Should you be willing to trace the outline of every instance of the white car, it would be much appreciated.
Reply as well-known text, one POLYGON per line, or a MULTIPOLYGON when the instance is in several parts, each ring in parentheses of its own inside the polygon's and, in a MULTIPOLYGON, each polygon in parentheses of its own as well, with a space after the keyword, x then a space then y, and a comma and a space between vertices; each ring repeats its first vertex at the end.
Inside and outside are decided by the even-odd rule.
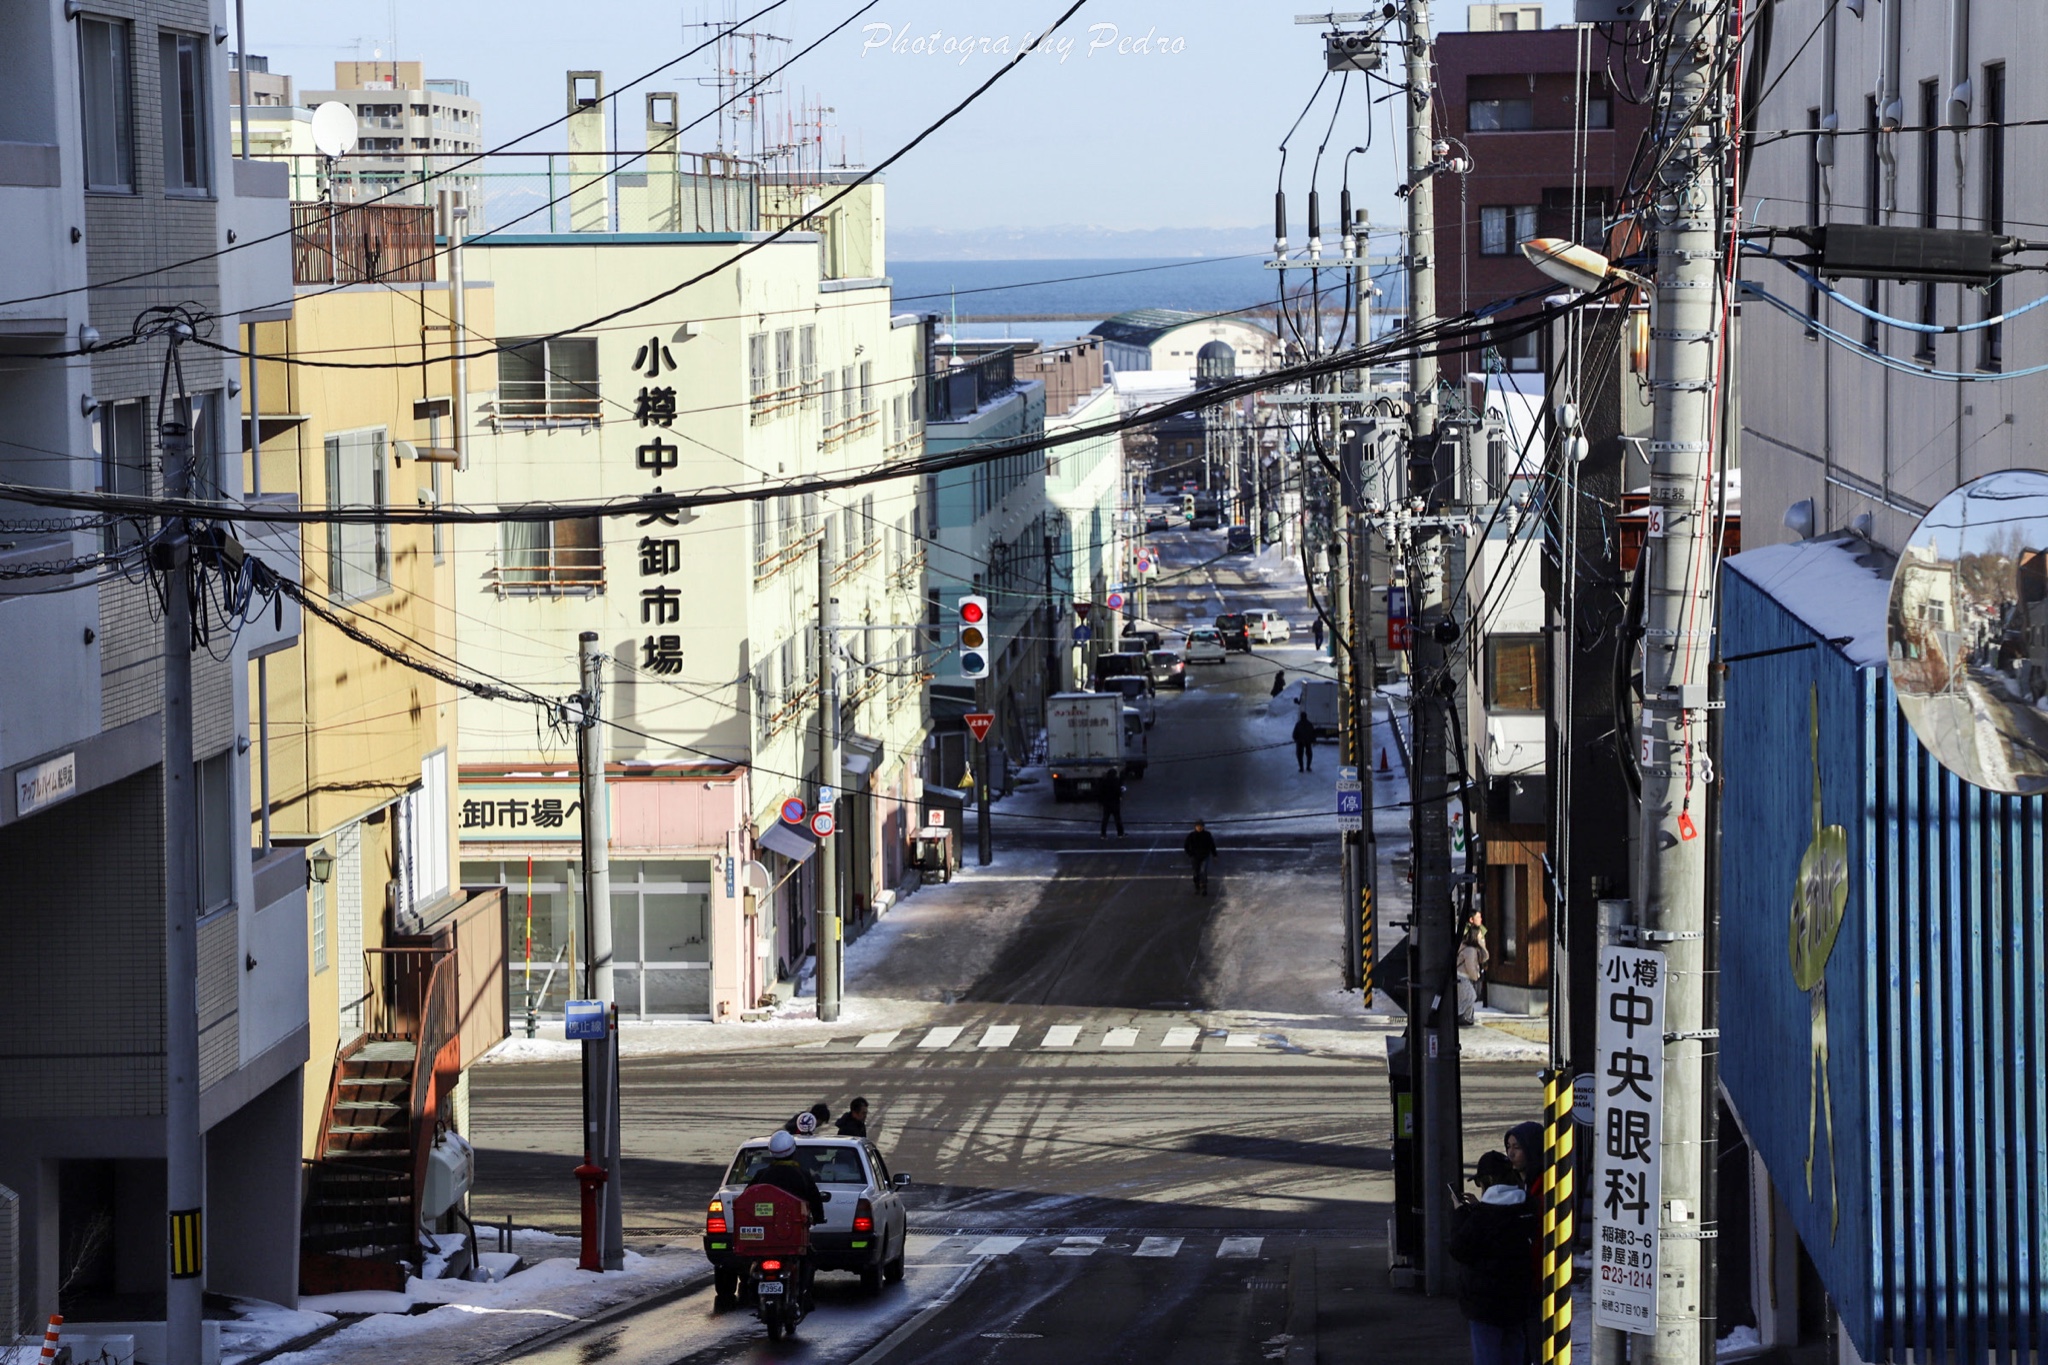
POLYGON ((1221 636, 1215 628, 1203 627, 1189 633, 1183 652, 1186 663, 1224 663, 1228 655, 1221 636))
POLYGON ((1149 675, 1145 677, 1126 675, 1105 679, 1097 690, 1104 691, 1120 691, 1124 697, 1126 706, 1136 710, 1145 728, 1150 729, 1156 723, 1156 706, 1153 695, 1153 687, 1149 675))
MULTIPOLYGON (((903 1278, 908 1218, 899 1192, 910 1184, 907 1173, 891 1175, 879 1150, 868 1139, 855 1137, 798 1137, 796 1159, 818 1184, 825 1199, 826 1221, 811 1230, 812 1253, 818 1270, 847 1270, 859 1275, 864 1290, 871 1294, 903 1278)), ((703 1247, 715 1270, 717 1295, 729 1299, 741 1281, 745 1230, 734 1202, 769 1158, 766 1138, 741 1145, 709 1205, 703 1247)))
POLYGON ((1249 642, 1256 644, 1284 644, 1290 640, 1290 628, 1286 619, 1277 611, 1270 609, 1254 609, 1244 612, 1249 642))

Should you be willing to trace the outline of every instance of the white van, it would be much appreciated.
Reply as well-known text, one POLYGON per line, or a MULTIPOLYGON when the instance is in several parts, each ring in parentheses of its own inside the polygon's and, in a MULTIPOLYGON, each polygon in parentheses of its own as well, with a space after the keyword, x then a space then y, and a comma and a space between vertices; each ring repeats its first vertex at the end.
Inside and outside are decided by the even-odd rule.
POLYGON ((1278 611, 1271 609, 1251 609, 1243 612, 1248 640, 1254 644, 1273 644, 1288 643, 1291 633, 1289 623, 1278 611))

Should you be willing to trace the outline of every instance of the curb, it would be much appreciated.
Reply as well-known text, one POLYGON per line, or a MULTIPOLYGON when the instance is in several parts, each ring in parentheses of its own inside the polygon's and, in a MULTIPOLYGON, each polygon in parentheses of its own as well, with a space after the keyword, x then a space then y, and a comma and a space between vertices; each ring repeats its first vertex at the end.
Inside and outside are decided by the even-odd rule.
POLYGON ((537 1352, 581 1332, 673 1302, 713 1283, 716 1272, 708 1265, 677 1283, 611 1306, 589 1317, 548 1329, 505 1347, 505 1358, 511 1359, 537 1352))

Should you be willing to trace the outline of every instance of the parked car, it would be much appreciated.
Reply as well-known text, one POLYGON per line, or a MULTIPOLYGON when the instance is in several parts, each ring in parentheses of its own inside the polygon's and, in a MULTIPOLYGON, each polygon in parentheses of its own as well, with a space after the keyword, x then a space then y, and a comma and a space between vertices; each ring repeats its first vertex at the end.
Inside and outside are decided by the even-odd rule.
MULTIPOLYGON (((855 1272, 867 1293, 879 1293, 884 1282, 895 1283, 903 1278, 908 1219, 900 1193, 910 1183, 908 1174, 891 1174, 878 1148, 866 1138, 797 1138, 797 1161, 813 1176, 825 1198, 826 1221, 811 1228, 811 1246, 817 1269, 855 1272)), ((741 1144, 709 1204, 702 1247, 714 1269, 717 1295, 729 1299, 738 1287, 747 1211, 733 1207, 735 1200, 770 1159, 766 1138, 741 1144)))
POLYGON ((1251 527, 1240 525, 1230 525, 1226 532, 1226 553, 1251 553, 1255 549, 1251 527))
POLYGON ((1121 676, 1133 676, 1149 679, 1150 667, 1142 648, 1132 641, 1134 647, 1130 650, 1103 654, 1097 657, 1094 664, 1092 679, 1093 690, 1104 690, 1103 684, 1110 679, 1121 676))
POLYGON ((1127 707, 1137 710, 1146 728, 1151 728, 1156 720, 1156 705, 1154 699, 1152 683, 1149 674, 1143 677, 1127 675, 1108 680, 1100 690, 1122 692, 1127 707))
POLYGON ((1123 629, 1119 647, 1126 650, 1147 651, 1159 648, 1163 642, 1163 633, 1156 629, 1128 624, 1123 629))
POLYGON ((1250 642, 1258 644, 1281 644, 1290 641, 1290 624, 1279 612, 1271 609, 1254 609, 1244 613, 1247 625, 1247 635, 1250 642))
POLYGON ((1222 636, 1215 628, 1201 627, 1189 633, 1183 653, 1185 662, 1189 664, 1202 663, 1213 663, 1220 664, 1226 662, 1227 652, 1222 636))
POLYGON ((1251 645, 1247 627, 1247 618, 1243 612, 1220 613, 1215 619, 1215 628, 1227 649, 1239 652, 1249 652, 1251 645))
POLYGON ((1144 529, 1148 532, 1158 532, 1167 531, 1172 528, 1172 521, 1165 513, 1154 513, 1147 516, 1144 529))
POLYGON ((1148 652, 1148 660, 1155 689, 1169 687, 1179 690, 1186 690, 1186 661, 1177 650, 1156 649, 1148 652))

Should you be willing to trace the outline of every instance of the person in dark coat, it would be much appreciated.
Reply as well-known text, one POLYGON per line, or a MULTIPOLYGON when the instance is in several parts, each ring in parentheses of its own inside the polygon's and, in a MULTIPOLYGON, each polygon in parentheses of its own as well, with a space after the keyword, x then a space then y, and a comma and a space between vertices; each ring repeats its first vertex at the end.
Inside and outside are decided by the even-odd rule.
POLYGON ((1312 636, 1315 649, 1319 651, 1323 648, 1325 630, 1322 618, 1319 613, 1312 622, 1312 636))
POLYGON ((1218 849, 1214 837, 1207 831, 1203 822, 1197 819, 1191 832, 1184 843, 1184 852, 1192 864, 1194 889, 1200 894, 1207 894, 1207 863, 1217 855, 1218 849))
POLYGON ((1292 730, 1292 735, 1299 772, 1311 772, 1313 764, 1313 749, 1316 737, 1316 728, 1304 710, 1299 716, 1292 730))
POLYGON ((1119 837, 1125 837, 1125 830, 1121 815, 1121 797, 1123 790, 1120 777, 1112 777, 1098 783, 1098 797, 1101 807, 1100 837, 1106 837, 1111 821, 1115 823, 1119 837))
POLYGON ((837 1121, 836 1128, 840 1136, 867 1137, 867 1123, 868 1103, 864 1097, 856 1097, 850 1102, 847 1112, 837 1121))
POLYGON ((1271 697, 1277 698, 1285 691, 1285 675, 1284 670, 1278 670, 1275 675, 1271 688, 1271 697))
POLYGON ((1544 1156, 1543 1125, 1536 1121, 1524 1121, 1513 1126, 1504 1134, 1504 1150, 1520 1182, 1532 1199, 1540 1199, 1544 1156))
POLYGON ((1536 1276, 1531 1254, 1536 1228, 1529 1200, 1507 1155, 1490 1151, 1480 1156, 1474 1181, 1482 1188, 1477 1201, 1467 1196, 1452 1211, 1448 1253, 1459 1265, 1458 1303, 1468 1322, 1473 1365, 1524 1365, 1526 1358, 1526 1324, 1535 1302, 1536 1276))
POLYGON ((783 1124, 783 1131, 795 1136, 810 1136, 825 1124, 831 1121, 830 1105, 820 1102, 793 1116, 783 1124))

